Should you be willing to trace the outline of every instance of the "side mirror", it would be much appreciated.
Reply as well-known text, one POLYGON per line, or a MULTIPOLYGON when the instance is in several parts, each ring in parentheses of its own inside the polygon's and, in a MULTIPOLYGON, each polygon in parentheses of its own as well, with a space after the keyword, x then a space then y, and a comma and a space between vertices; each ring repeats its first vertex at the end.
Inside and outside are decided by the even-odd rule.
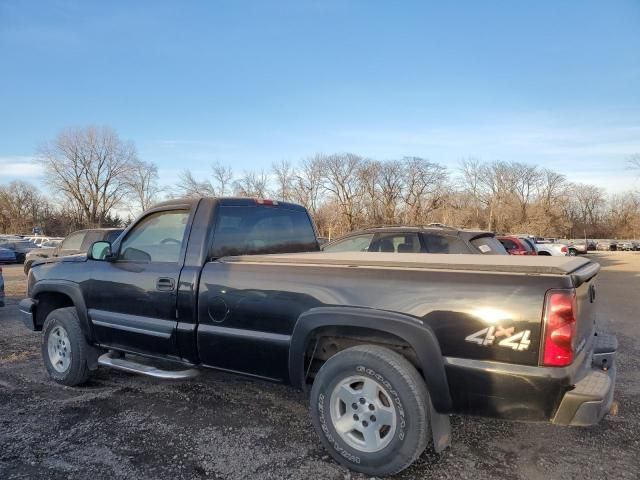
POLYGON ((88 259, 102 261, 106 260, 108 261, 112 259, 111 243, 107 241, 97 241, 92 244, 88 252, 88 259))

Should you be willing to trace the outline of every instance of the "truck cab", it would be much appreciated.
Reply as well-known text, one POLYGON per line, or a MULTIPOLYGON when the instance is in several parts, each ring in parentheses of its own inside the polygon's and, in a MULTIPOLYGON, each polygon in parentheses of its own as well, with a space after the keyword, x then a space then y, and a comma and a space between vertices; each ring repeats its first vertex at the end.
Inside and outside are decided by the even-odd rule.
MULTIPOLYGON (((92 340, 100 347, 191 362, 199 362, 194 336, 197 323, 197 292, 201 271, 206 262, 229 255, 318 251, 319 247, 312 221, 304 208, 293 204, 266 200, 201 198, 173 200, 159 204, 142 215, 112 244, 107 241, 98 241, 91 246, 87 257, 71 257, 47 260, 33 268, 29 278, 29 285, 44 288, 52 280, 39 281, 43 275, 65 278, 65 282, 76 284, 90 322, 92 340)), ((42 325, 48 309, 37 308, 34 323, 42 325)), ((46 296, 40 303, 56 305, 55 299, 46 296)))

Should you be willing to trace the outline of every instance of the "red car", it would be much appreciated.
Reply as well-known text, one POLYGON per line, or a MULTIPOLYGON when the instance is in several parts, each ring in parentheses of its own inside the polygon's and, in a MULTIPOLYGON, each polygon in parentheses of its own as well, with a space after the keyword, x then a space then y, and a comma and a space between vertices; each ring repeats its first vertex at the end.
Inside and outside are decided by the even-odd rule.
POLYGON ((527 239, 527 238, 515 236, 500 236, 496 238, 502 243, 502 244, 506 250, 510 255, 537 255, 537 251, 535 246, 532 241, 527 239))

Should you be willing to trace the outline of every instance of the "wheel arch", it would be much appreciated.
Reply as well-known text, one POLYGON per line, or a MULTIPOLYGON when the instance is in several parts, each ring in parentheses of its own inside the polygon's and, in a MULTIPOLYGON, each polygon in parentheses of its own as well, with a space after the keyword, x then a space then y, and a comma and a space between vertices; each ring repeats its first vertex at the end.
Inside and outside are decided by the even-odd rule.
POLYGON ((77 283, 64 280, 42 280, 33 285, 30 295, 36 302, 34 309, 34 324, 37 330, 41 330, 47 317, 51 311, 61 308, 70 307, 75 307, 78 317, 80 327, 87 340, 91 341, 93 337, 86 306, 80 287, 77 283))
POLYGON ((433 331, 419 319, 398 313, 373 309, 352 307, 320 307, 305 312, 299 317, 292 334, 289 355, 289 379, 292 385, 304 390, 306 377, 305 364, 305 356, 314 337, 323 332, 336 328, 343 332, 345 327, 366 335, 373 333, 392 339, 397 338, 410 347, 411 351, 415 353, 415 359, 407 358, 421 371, 435 410, 439 412, 450 412, 452 403, 442 356, 438 341, 433 331))

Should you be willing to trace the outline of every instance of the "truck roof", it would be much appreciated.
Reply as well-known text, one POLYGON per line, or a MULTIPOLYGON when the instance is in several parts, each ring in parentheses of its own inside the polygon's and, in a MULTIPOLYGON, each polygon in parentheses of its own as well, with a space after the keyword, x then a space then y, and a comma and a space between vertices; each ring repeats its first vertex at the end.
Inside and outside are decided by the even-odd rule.
POLYGON ((368 267, 387 267, 438 270, 461 270, 506 273, 513 273, 559 275, 570 275, 588 265, 598 266, 588 259, 580 257, 526 256, 494 255, 402 253, 404 254, 377 252, 311 252, 307 253, 265 255, 252 255, 233 257, 227 257, 219 260, 228 263, 262 263, 292 265, 349 266, 368 267))
POLYGON ((229 206, 259 206, 261 202, 273 202, 268 205, 274 207, 280 207, 289 209, 304 210, 306 209, 302 206, 294 203, 272 200, 268 200, 249 197, 186 197, 176 198, 155 204, 152 208, 156 208, 182 206, 190 208, 203 198, 212 200, 216 202, 220 205, 229 206))

